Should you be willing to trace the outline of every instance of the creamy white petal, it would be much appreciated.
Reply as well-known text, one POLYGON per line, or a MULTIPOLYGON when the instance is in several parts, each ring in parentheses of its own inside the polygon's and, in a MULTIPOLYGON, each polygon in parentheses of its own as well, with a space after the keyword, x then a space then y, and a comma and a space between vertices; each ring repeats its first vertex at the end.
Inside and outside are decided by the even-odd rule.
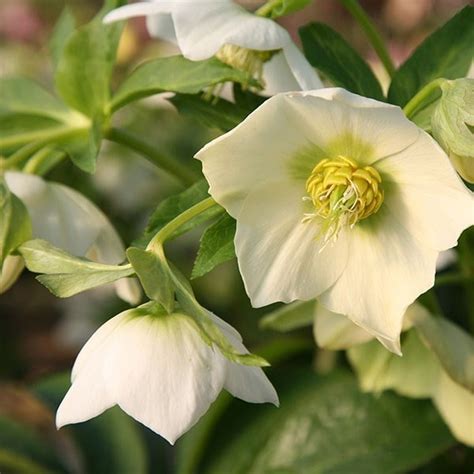
POLYGON ((353 323, 350 319, 343 315, 331 312, 318 302, 315 306, 313 331, 316 342, 320 347, 332 350, 337 350, 346 349, 373 339, 373 335, 353 323))
POLYGON ((378 163, 378 170, 382 173, 387 189, 384 205, 388 206, 399 221, 408 231, 426 245, 436 250, 444 250, 455 246, 458 238, 462 231, 474 223, 474 196, 464 185, 453 168, 446 154, 428 134, 421 132, 416 142, 403 151, 378 163))
POLYGON ((400 223, 388 210, 381 210, 374 221, 358 224, 351 230, 349 238, 349 254, 347 266, 335 284, 320 296, 321 302, 330 310, 347 316, 376 337, 393 352, 400 353, 399 340, 404 315, 407 308, 419 295, 429 289, 434 283, 435 268, 438 252, 422 246, 419 241, 410 235, 400 223))
POLYGON ((172 16, 167 13, 162 14, 154 15, 147 16, 146 21, 147 28, 149 33, 152 37, 160 38, 174 44, 177 44, 177 39, 172 16))
POLYGON ((174 24, 179 46, 184 56, 192 60, 202 60, 212 57, 225 43, 255 50, 279 50, 292 41, 286 30, 272 20, 254 15, 232 1, 225 1, 211 2, 198 0, 191 4, 187 2, 176 2, 173 14, 174 24))
POLYGON ((140 302, 142 297, 142 293, 141 286, 136 278, 124 278, 119 280, 114 283, 116 293, 119 298, 129 303, 130 305, 135 306, 140 302))
MULTIPOLYGON (((230 361, 221 356, 225 359, 226 367, 226 375, 224 388, 234 396, 250 403, 272 403, 279 407, 279 400, 275 389, 261 368, 257 367, 241 365, 230 361)), ((215 324, 220 328, 224 335, 238 352, 242 354, 248 354, 249 352, 242 342, 240 334, 230 325, 215 315, 209 312, 209 314, 215 324)))
POLYGON ((172 443, 182 434, 193 426, 207 410, 222 388, 224 383, 226 367, 225 361, 209 346, 204 343, 191 319, 182 315, 175 314, 165 317, 137 317, 130 320, 122 330, 115 334, 104 363, 104 382, 117 403, 124 411, 162 436, 172 443))
POLYGON ((467 445, 474 447, 474 394, 463 387, 457 384, 443 371, 441 371, 436 390, 433 398, 436 405, 446 423, 450 428, 456 438, 467 445))
POLYGON ((295 300, 310 300, 330 287, 342 273, 346 265, 348 248, 346 234, 343 230, 336 243, 328 246, 322 251, 322 239, 318 237, 319 229, 315 222, 302 223, 304 210, 300 187, 295 185, 288 190, 282 186, 264 186, 249 195, 244 205, 236 226, 235 246, 240 271, 244 281, 245 287, 254 307, 259 307, 278 301, 288 303, 295 300))
POLYGON ((265 96, 272 96, 278 93, 299 90, 300 86, 291 70, 282 50, 273 56, 270 60, 264 63, 263 70, 263 76, 265 87, 261 94, 265 96))
POLYGON ((291 71, 300 87, 297 89, 306 90, 311 90, 325 87, 324 86, 314 69, 309 63, 303 54, 294 43, 291 41, 283 47, 283 53, 289 66, 291 71))
POLYGON ((173 8, 173 0, 168 1, 139 2, 123 6, 113 10, 104 17, 103 21, 105 24, 136 17, 152 15, 156 15, 162 13, 171 13, 173 8))

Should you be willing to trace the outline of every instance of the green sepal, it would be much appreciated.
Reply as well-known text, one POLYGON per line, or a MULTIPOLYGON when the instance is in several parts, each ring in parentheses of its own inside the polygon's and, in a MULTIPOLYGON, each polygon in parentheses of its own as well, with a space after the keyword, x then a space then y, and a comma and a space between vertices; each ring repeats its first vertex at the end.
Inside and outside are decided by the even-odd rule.
MULTIPOLYGON (((300 10, 304 8, 312 2, 312 0, 269 0, 267 4, 268 4, 268 13, 265 14, 265 16, 275 19, 295 12, 300 10)), ((262 8, 265 8, 265 4, 262 8)))
POLYGON ((340 34, 327 25, 320 23, 312 23, 299 30, 303 45, 304 53, 311 65, 323 73, 334 85, 342 87, 357 94, 383 101, 385 98, 380 83, 364 59, 346 41, 340 34))
POLYGON ((311 301, 298 301, 283 306, 267 314, 261 319, 259 324, 262 329, 271 329, 280 332, 286 332, 308 326, 312 325, 314 320, 315 306, 316 302, 313 300, 311 301))
POLYGON ((175 299, 174 296, 174 287, 172 283, 164 254, 141 249, 137 247, 131 247, 126 250, 127 257, 135 271, 142 285, 147 296, 151 299, 158 302, 170 313, 173 311, 175 299))
POLYGON ((250 79, 247 74, 231 67, 214 58, 201 61, 191 61, 179 55, 170 57, 153 59, 137 67, 125 80, 112 99, 111 108, 115 111, 133 101, 165 91, 187 94, 196 94, 205 89, 226 82, 236 82, 244 84, 249 84, 250 79))
POLYGON ((471 65, 474 52, 474 7, 466 6, 447 22, 424 40, 408 59, 402 64, 393 77, 388 93, 389 102, 404 107, 412 97, 426 85, 437 78, 455 79, 466 76, 471 65))
POLYGON ((200 239, 200 245, 196 259, 193 268, 191 277, 192 279, 200 277, 208 273, 220 264, 232 259, 235 257, 234 239, 236 228, 236 222, 230 215, 224 214, 221 218, 207 228, 200 239))
POLYGON ((51 291, 54 295, 63 298, 69 297, 86 290, 115 281, 119 279, 133 275, 135 270, 128 265, 108 265, 94 262, 84 258, 77 257, 55 247, 45 240, 35 239, 24 243, 18 250, 24 259, 27 267, 30 271, 42 274, 36 277, 38 281, 51 291))
POLYGON ((0 275, 4 261, 8 255, 17 249, 22 243, 31 238, 32 230, 31 221, 27 209, 20 199, 17 198, 8 188, 4 179, 0 175, 0 275))

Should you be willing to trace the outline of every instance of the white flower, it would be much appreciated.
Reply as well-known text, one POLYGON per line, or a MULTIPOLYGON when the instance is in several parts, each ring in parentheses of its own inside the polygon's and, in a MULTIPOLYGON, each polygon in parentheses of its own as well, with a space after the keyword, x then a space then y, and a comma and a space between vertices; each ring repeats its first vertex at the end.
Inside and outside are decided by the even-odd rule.
MULTIPOLYGON (((416 328, 406 332, 402 346, 403 358, 389 353, 375 341, 369 342, 373 337, 343 316, 328 312, 319 306, 316 312, 315 333, 318 343, 323 347, 334 349, 348 348, 349 359, 357 373, 361 387, 364 391, 380 393, 385 390, 391 389, 404 396, 412 398, 431 398, 443 418, 457 439, 466 444, 474 447, 474 393, 454 379, 446 369, 446 362, 425 338, 419 336, 416 328)), ((474 340, 451 323, 444 321, 444 327, 456 339, 459 346, 456 361, 460 364, 466 363, 466 369, 471 371, 472 380, 472 363, 474 355, 474 340), (467 348, 469 354, 461 353, 467 348)), ((415 322, 432 317, 421 305, 415 303, 408 308, 405 317, 405 329, 410 329, 415 322)), ((446 345, 450 342, 446 337, 446 345)))
MULTIPOLYGON (((223 388, 235 396, 248 402, 259 403, 270 402, 278 406, 278 397, 273 387, 260 368, 240 365, 225 358, 217 348, 207 345, 203 340, 193 319, 181 313, 167 315, 157 303, 148 303, 136 309, 124 312, 114 317, 97 330, 78 355, 72 373, 72 385, 57 411, 57 426, 85 421, 98 415, 114 405, 118 405, 131 416, 162 436, 173 444, 177 438, 192 427, 207 410, 223 388)), ((238 332, 224 321, 209 313, 212 319, 232 345, 241 353, 248 353, 238 332)))
MULTIPOLYGON (((55 183, 48 182, 37 176, 19 172, 7 172, 5 176, 6 182, 10 190, 25 204, 32 222, 33 238, 46 240, 54 245, 76 256, 83 256, 102 263, 111 264, 119 264, 125 260, 125 252, 123 244, 119 236, 106 216, 90 201, 79 193, 68 187, 55 183)), ((140 291, 136 281, 129 279, 122 279, 116 283, 117 294, 123 299, 133 304, 138 302, 140 295, 140 291)))
POLYGON ((317 74, 293 42, 288 32, 274 21, 251 13, 231 0, 196 0, 192 1, 174 0, 156 0, 151 2, 141 2, 119 8, 109 13, 104 19, 106 23, 138 16, 147 16, 147 26, 151 35, 177 44, 184 57, 195 61, 207 59, 214 56, 234 67, 245 70, 259 77, 263 71, 265 86, 265 93, 269 95, 282 91, 316 89, 323 86, 317 74))
POLYGON ((316 91, 280 94, 268 100, 232 131, 207 144, 195 157, 203 162, 203 171, 210 185, 210 193, 237 221, 235 244, 240 271, 253 305, 259 307, 278 301, 309 300, 317 297, 331 311, 345 315, 385 343, 392 351, 399 352, 399 336, 405 311, 410 303, 433 285, 436 261, 439 253, 456 245, 460 233, 474 223, 474 200, 453 169, 447 156, 432 138, 406 119, 399 107, 365 98, 337 88, 316 91))

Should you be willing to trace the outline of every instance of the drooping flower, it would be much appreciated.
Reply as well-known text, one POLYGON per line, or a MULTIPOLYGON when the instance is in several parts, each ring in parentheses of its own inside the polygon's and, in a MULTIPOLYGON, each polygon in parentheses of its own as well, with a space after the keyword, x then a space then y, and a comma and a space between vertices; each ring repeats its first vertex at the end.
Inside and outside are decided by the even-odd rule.
POLYGON ((180 0, 156 0, 149 2, 141 2, 125 6, 112 11, 103 19, 106 23, 138 16, 146 16, 148 29, 151 35, 177 44, 184 57, 195 61, 207 59, 214 56, 233 67, 248 72, 257 79, 263 77, 266 94, 270 95, 282 91, 315 89, 323 87, 319 77, 292 40, 288 32, 282 27, 272 20, 258 16, 246 10, 232 0, 195 0, 191 2, 184 2, 180 0))
MULTIPOLYGON (((348 349, 348 357, 357 374, 362 390, 369 392, 379 393, 385 390, 393 390, 401 395, 412 398, 431 398, 443 418, 455 437, 467 445, 474 446, 474 425, 472 421, 474 410, 474 393, 461 383, 446 370, 447 362, 428 340, 422 337, 424 333, 418 331, 417 323, 431 317, 421 305, 415 303, 409 307, 405 315, 404 324, 406 331, 402 345, 403 357, 399 357, 386 351, 372 336, 343 316, 328 311, 318 305, 315 314, 315 335, 319 346, 329 349, 348 349)), ((472 380, 472 362, 474 355, 474 342, 471 337, 449 322, 445 320, 442 328, 452 333, 453 338, 452 342, 458 345, 456 360, 459 364, 467 364, 458 371, 470 371, 472 380)), ((445 345, 449 346, 449 338, 446 338, 445 345)))
MULTIPOLYGON (((72 372, 72 385, 57 411, 57 426, 85 421, 98 415, 116 404, 128 414, 168 440, 171 444, 197 422, 224 388, 233 395, 247 402, 258 403, 268 402, 278 405, 278 397, 273 387, 260 368, 240 365, 225 358, 218 349, 206 344, 199 333, 199 329, 192 318, 179 312, 168 315, 157 303, 147 303, 137 308, 126 311, 116 316, 100 327, 79 353, 72 372)), ((212 319, 232 345, 241 353, 248 353, 237 331, 218 317, 209 312, 212 319)))
POLYGON ((202 161, 204 173, 210 185, 210 193, 237 221, 235 244, 240 271, 253 305, 259 307, 278 301, 310 300, 317 297, 331 311, 345 315, 378 338, 393 351, 399 352, 399 338, 404 314, 409 304, 433 285, 436 261, 440 251, 453 247, 462 231, 474 223, 474 200, 453 169, 447 156, 432 138, 409 121, 398 107, 361 97, 338 88, 281 94, 268 100, 233 130, 206 145, 195 157, 202 161))
MULTIPOLYGON (((76 191, 64 185, 48 182, 37 176, 19 172, 6 172, 5 179, 8 187, 26 206, 32 222, 33 238, 43 239, 62 249, 76 256, 83 256, 102 263, 111 264, 119 264, 125 260, 125 249, 119 236, 108 219, 92 202, 76 191)), ((130 279, 122 279, 115 283, 118 296, 132 304, 137 303, 140 297, 140 291, 137 283, 130 279)))

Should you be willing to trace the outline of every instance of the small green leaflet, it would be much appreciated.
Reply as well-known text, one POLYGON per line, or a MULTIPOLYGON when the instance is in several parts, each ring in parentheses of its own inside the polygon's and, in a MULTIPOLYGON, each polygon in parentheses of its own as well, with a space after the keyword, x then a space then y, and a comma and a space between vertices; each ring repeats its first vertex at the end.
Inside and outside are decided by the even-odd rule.
POLYGON ((211 271, 218 265, 235 257, 234 240, 236 225, 235 219, 225 213, 222 217, 206 229, 201 238, 199 250, 193 268, 191 277, 192 279, 200 277, 211 271))
POLYGON ((73 256, 43 240, 37 239, 24 243, 19 249, 19 253, 23 256, 26 266, 30 271, 43 274, 37 276, 37 280, 45 286, 55 295, 62 298, 71 296, 94 287, 113 282, 119 279, 133 275, 136 271, 129 265, 109 265, 98 263, 82 258, 73 256))

